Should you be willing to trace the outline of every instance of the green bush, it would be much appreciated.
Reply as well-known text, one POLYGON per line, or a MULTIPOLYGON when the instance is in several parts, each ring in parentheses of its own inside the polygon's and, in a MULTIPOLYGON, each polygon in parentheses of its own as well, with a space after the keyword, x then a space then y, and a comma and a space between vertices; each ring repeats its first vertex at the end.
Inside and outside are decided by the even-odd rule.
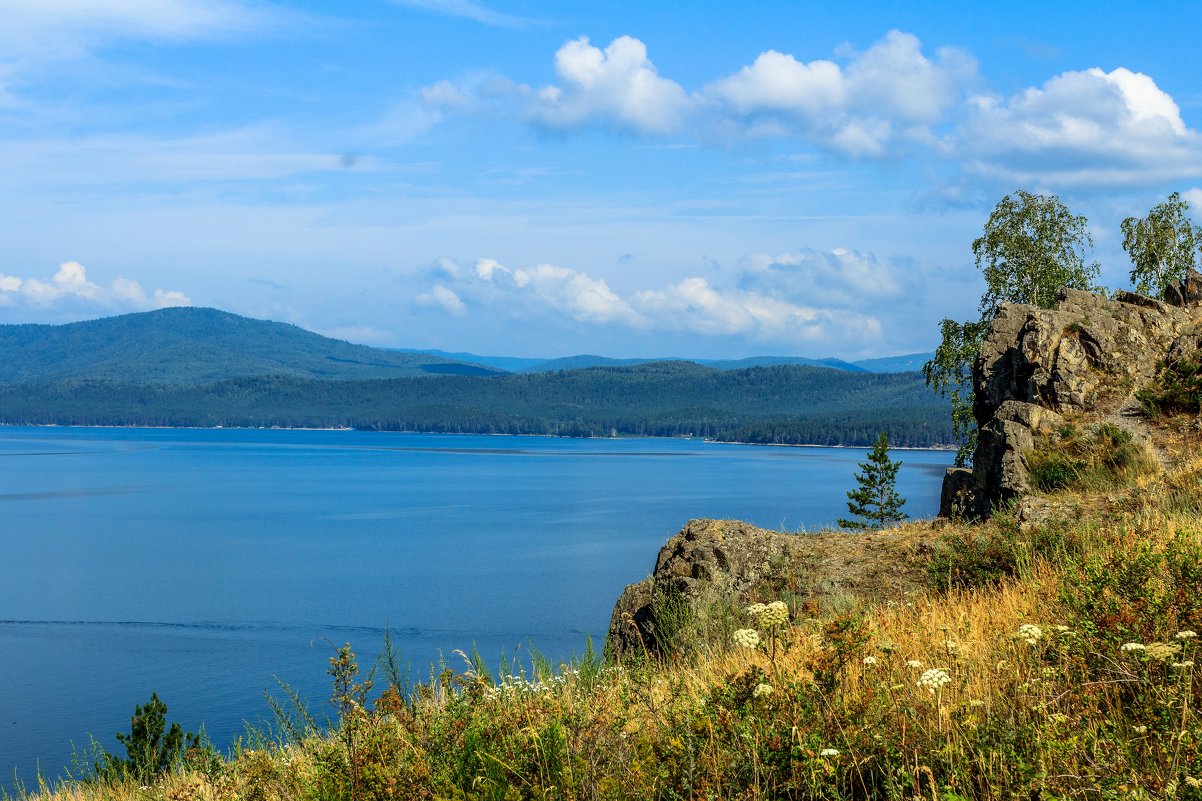
POLYGON ((1148 387, 1137 392, 1136 396, 1145 414, 1151 417, 1156 417, 1174 414, 1199 414, 1202 410, 1202 358, 1196 356, 1190 359, 1184 359, 1171 366, 1163 366, 1155 383, 1148 387))
POLYGON ((107 752, 102 752, 100 760, 94 765, 97 776, 109 781, 119 781, 129 777, 144 783, 187 762, 201 768, 207 768, 220 760, 212 746, 202 734, 186 733, 177 722, 166 726, 167 705, 158 698, 157 693, 152 693, 151 700, 144 705, 136 705, 129 734, 116 734, 118 741, 125 747, 127 756, 123 759, 107 752))

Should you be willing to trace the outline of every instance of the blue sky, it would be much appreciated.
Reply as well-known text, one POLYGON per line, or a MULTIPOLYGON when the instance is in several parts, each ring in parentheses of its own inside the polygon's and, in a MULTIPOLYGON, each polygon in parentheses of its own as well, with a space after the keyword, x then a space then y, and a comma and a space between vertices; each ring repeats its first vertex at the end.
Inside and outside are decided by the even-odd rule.
POLYGON ((0 322, 62 322, 179 304, 214 306, 368 344, 549 357, 585 352, 617 356, 737 357, 758 354, 871 357, 932 349, 939 317, 971 318, 982 287, 969 247, 996 201, 1016 188, 1055 193, 1090 220, 1105 285, 1127 285, 1119 222, 1177 190, 1202 207, 1202 58, 1196 45, 1202 6, 1194 3, 631 3, 446 0, 360 0, 344 3, 201 0, 0 0, 0 322))

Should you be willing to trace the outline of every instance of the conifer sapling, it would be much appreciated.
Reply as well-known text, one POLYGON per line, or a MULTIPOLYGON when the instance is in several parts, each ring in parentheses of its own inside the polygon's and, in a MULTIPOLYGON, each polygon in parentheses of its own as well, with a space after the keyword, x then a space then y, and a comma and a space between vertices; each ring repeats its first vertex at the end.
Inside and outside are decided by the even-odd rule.
POLYGON ((847 493, 849 512, 863 520, 838 519, 838 524, 843 528, 859 530, 870 529, 883 529, 886 525, 906 519, 909 516, 899 510, 907 501, 898 494, 895 487, 897 474, 902 463, 891 460, 888 453, 889 449, 887 434, 882 431, 873 449, 868 454, 868 462, 859 463, 861 472, 854 474, 859 488, 847 493))

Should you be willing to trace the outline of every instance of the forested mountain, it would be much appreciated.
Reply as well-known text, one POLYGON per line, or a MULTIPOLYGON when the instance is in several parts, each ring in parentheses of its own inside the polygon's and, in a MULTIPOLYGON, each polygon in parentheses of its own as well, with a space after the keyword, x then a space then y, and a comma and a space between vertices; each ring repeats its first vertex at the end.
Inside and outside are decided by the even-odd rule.
POLYGON ((328 338, 289 324, 252 319, 209 308, 169 308, 62 325, 0 325, 0 384, 22 384, 64 380, 191 385, 252 376, 283 375, 320 379, 360 379, 443 374, 487 374, 492 370, 435 356, 378 349, 328 338))
POLYGON ((822 362, 781 356, 714 362, 615 360, 588 355, 522 366, 514 373, 426 353, 382 350, 335 340, 285 324, 250 319, 212 309, 176 308, 63 325, 0 325, 0 424, 346 427, 394 430, 593 436, 626 435, 686 435, 767 443, 872 444, 880 430, 888 430, 893 444, 921 446, 952 443, 947 405, 927 389, 918 373, 872 374, 842 361, 836 370, 822 362))
POLYGON ((484 377, 450 376, 358 381, 313 380, 286 376, 233 379, 189 387, 109 381, 59 381, 33 385, 0 387, 0 422, 14 424, 351 427, 386 430, 590 436, 629 435, 689 435, 750 442, 867 445, 884 429, 895 445, 926 446, 952 443, 948 406, 927 389, 919 373, 873 374, 791 365, 723 371, 686 362, 658 362, 644 365, 484 377))

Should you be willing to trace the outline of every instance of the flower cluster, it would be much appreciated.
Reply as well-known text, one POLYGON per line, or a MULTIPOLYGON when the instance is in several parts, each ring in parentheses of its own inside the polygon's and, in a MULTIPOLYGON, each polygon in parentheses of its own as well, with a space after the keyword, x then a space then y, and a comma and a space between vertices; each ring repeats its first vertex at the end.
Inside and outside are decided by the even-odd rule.
POLYGON ((1015 638, 1025 641, 1030 646, 1034 647, 1043 636, 1043 632, 1040 627, 1032 624, 1021 625, 1015 635, 1015 638))
POLYGON ((876 657, 870 655, 863 658, 863 664, 866 666, 874 666, 878 664, 876 657))
POLYGON ((923 663, 918 660, 911 659, 911 660, 906 661, 905 666, 910 669, 920 669, 923 667, 923 663))
POLYGON ((1127 642, 1120 647, 1120 651, 1137 656, 1142 656, 1148 659, 1163 663, 1177 663, 1183 649, 1181 641, 1189 641, 1189 637, 1182 638, 1178 635, 1173 639, 1177 641, 1167 642, 1154 642, 1146 644, 1135 642, 1127 642))
POLYGON ((1145 654, 1151 659, 1165 663, 1176 660, 1182 649, 1181 644, 1176 642, 1170 643, 1155 642, 1150 644, 1146 647, 1145 654))
POLYGON ((823 748, 819 753, 819 757, 824 758, 830 758, 837 757, 841 754, 837 749, 831 748, 823 748))
POLYGON ((760 628, 767 630, 783 627, 789 621, 789 608, 783 601, 775 601, 768 604, 757 603, 747 608, 747 612, 757 623, 760 628))
POLYGON ((951 681, 950 675, 943 668, 932 668, 925 671, 921 676, 917 682, 917 687, 924 687, 934 694, 945 685, 951 681))
POLYGON ((733 633, 732 638, 735 644, 741 648, 754 649, 758 647, 761 641, 758 632, 754 629, 738 629, 733 633))
POLYGON ((1184 641, 1195 639, 1198 637, 1198 632, 1191 630, 1181 630, 1173 638, 1177 640, 1184 641))
POLYGON ((754 689, 752 693, 753 697, 758 698, 769 695, 774 691, 771 685, 764 683, 759 683, 754 689))

